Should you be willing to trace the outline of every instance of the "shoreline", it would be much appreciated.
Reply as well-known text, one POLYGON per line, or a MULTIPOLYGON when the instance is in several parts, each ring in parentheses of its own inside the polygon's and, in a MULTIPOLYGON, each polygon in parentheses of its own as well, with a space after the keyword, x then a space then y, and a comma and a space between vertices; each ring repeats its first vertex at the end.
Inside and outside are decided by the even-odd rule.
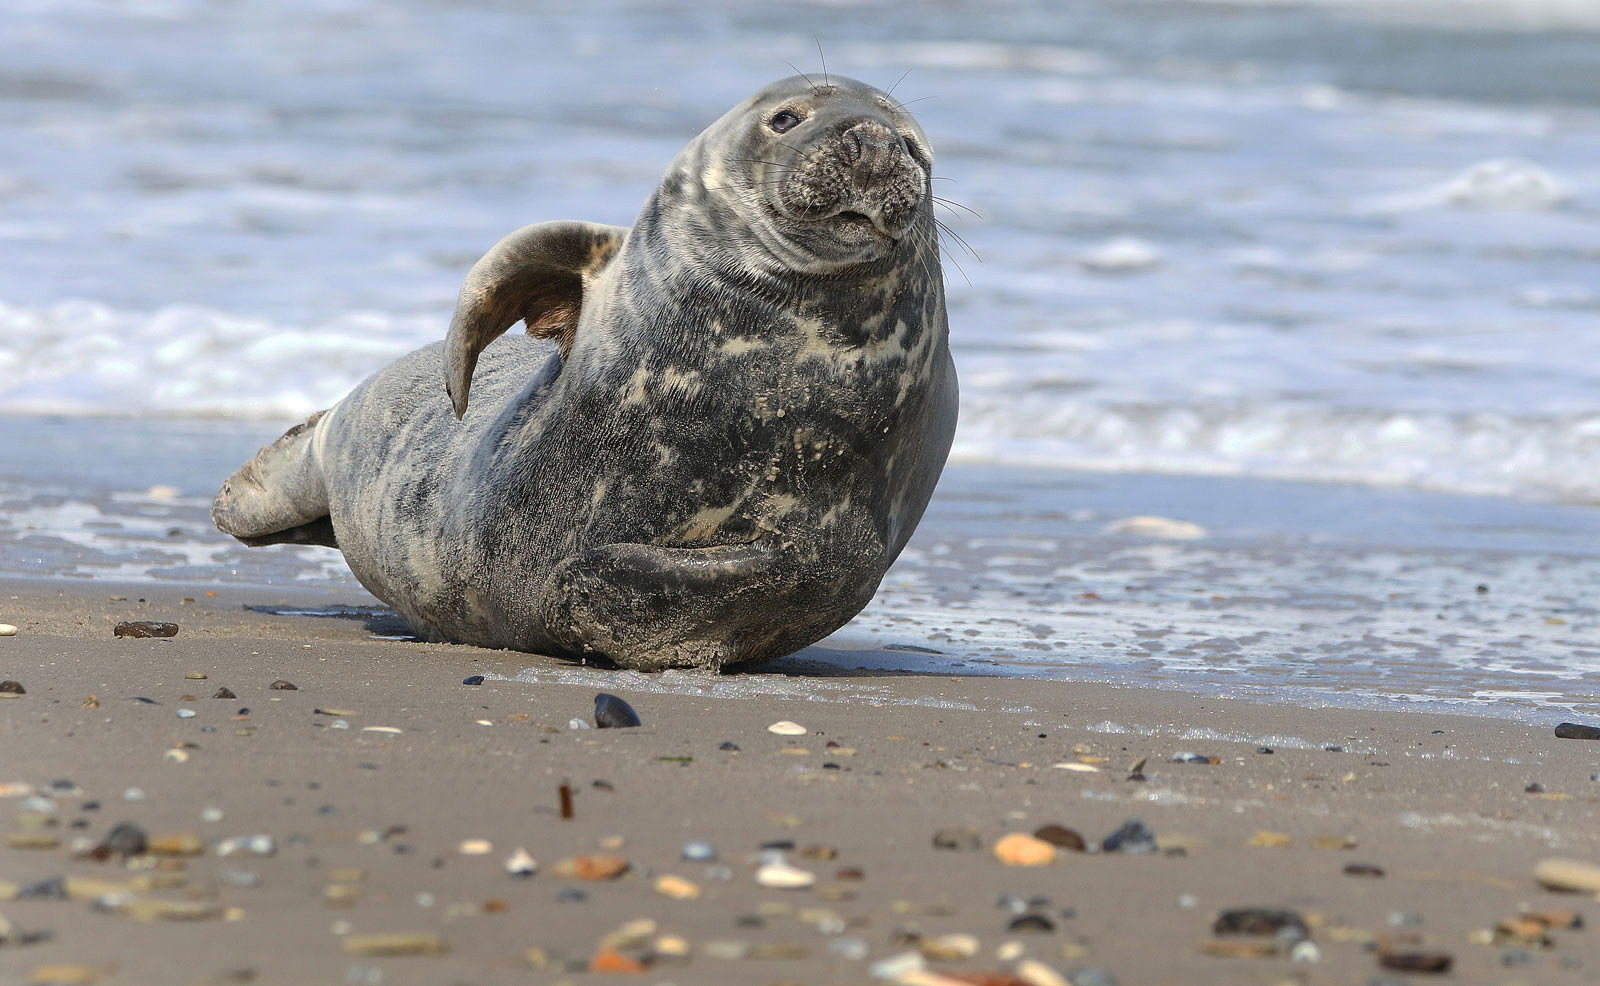
POLYGON ((24 982, 41 966, 72 965, 96 982, 604 982, 617 976, 588 971, 606 936, 631 920, 657 923, 600 962, 654 960, 634 981, 657 983, 866 983, 873 963, 916 952, 930 975, 1039 973, 1028 958, 1077 983, 1379 982, 1376 936, 1391 936, 1393 949, 1450 953, 1453 982, 1584 982, 1600 964, 1593 930, 1548 930, 1554 945, 1477 943, 1524 907, 1586 909, 1589 898, 1541 891, 1531 873, 1548 856, 1600 861, 1594 747, 1521 722, 1433 713, 1303 708, 1133 687, 1003 677, 779 669, 672 683, 480 648, 373 639, 360 620, 265 615, 240 606, 272 602, 255 588, 143 586, 145 603, 97 583, 47 587, 8 581, 0 596, 18 635, 0 639, 0 669, 28 693, 0 704, 0 740, 7 751, 0 878, 16 890, 58 877, 78 899, 0 899, 13 929, 51 932, 48 941, 0 946, 0 980, 24 982), (1094 844, 1134 817, 1155 833, 1161 851, 1148 855, 1063 852, 1047 867, 1005 866, 993 853, 1002 836, 1060 824, 1094 844), (1317 960, 1215 957, 1203 948, 1285 952, 1294 942, 1211 934, 1217 913, 1233 907, 1290 908, 1305 921, 1317 960), (190 840, 201 852, 125 864, 74 859, 74 839, 94 845, 119 821, 190 840), (381 957, 347 953, 353 936, 393 932, 438 935, 445 954, 381 957), (766 889, 755 882, 763 844, 789 843, 785 861, 818 877, 809 889, 766 889), (601 690, 628 700, 644 722, 638 729, 577 729, 601 690), (611 881, 560 878, 557 863, 584 854, 622 856, 629 869, 611 881), (180 623, 173 639, 113 638, 113 623, 134 617, 180 623), (272 855, 218 855, 225 839, 269 835, 272 855), (519 846, 539 862, 535 876, 510 877, 504 864, 519 846), (679 900, 656 889, 663 875, 687 880, 699 897, 679 900), (715 846, 716 861, 683 861, 690 840, 715 846), (979 849, 935 849, 937 832, 964 845, 975 829, 979 849), (1383 878, 1345 875, 1349 862, 1381 867, 1383 878), (767 732, 780 719, 804 725, 800 737, 767 732), (559 817, 561 785, 573 792, 574 818, 559 817), (1217 763, 1172 763, 1185 752, 1217 763))

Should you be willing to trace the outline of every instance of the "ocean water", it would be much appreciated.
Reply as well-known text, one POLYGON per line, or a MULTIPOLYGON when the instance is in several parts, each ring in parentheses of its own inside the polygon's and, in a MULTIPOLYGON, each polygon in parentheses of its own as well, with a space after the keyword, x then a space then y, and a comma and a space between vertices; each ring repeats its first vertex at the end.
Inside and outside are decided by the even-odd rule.
POLYGON ((0 442, 0 574, 295 582, 357 592, 334 554, 306 548, 247 553, 209 531, 203 506, 216 481, 286 423, 330 403, 386 360, 442 336, 464 271, 500 235, 526 222, 563 217, 627 224, 676 150, 727 107, 773 77, 824 69, 897 88, 932 137, 947 210, 946 274, 963 405, 950 478, 914 545, 844 645, 892 645, 925 670, 947 667, 1350 695, 1412 696, 1493 708, 1596 708, 1600 448, 1600 6, 1583 0, 1106 0, 1102 2, 544 3, 442 0, 13 0, 0 35, 0 442), (1195 524, 1204 536, 1178 540, 1127 519, 1150 512, 1195 524))

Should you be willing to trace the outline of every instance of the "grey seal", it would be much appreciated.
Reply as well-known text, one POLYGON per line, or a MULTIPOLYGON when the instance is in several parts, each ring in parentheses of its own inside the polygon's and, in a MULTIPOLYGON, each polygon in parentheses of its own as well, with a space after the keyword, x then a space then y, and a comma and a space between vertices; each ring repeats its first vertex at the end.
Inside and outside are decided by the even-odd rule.
POLYGON ((225 482, 212 503, 216 526, 249 545, 296 543, 338 546, 360 583, 399 613, 420 638, 609 661, 633 669, 728 665, 789 654, 838 629, 865 606, 921 518, 944 464, 956 424, 958 399, 931 196, 932 148, 906 109, 875 87, 836 76, 820 86, 801 76, 768 85, 715 121, 676 157, 630 229, 564 220, 523 227, 499 242, 468 272, 446 340, 402 357, 261 451, 225 482), (527 335, 502 335, 523 319, 527 335))

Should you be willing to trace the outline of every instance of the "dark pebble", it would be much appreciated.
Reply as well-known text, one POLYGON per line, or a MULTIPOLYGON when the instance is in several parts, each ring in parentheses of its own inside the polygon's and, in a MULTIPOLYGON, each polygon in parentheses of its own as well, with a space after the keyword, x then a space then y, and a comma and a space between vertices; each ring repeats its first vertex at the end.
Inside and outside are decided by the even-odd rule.
POLYGON ((723 751, 734 752, 740 751, 740 747, 736 744, 730 741, 724 741, 719 745, 718 749, 723 751))
POLYGON ((1215 935, 1241 935, 1274 937, 1297 940, 1309 937, 1309 929, 1301 915, 1292 910, 1268 908, 1235 908, 1222 911, 1214 922, 1212 930, 1215 935))
POLYGON ((472 675, 463 679, 462 684, 472 686, 482 685, 485 679, 483 675, 472 675))
POLYGON ((1155 835, 1139 819, 1130 819, 1102 841, 1101 847, 1104 852, 1118 852, 1131 855, 1152 854, 1158 852, 1159 848, 1155 835))
POLYGON ((956 851, 975 851, 981 848, 981 838, 977 830, 969 826, 943 828, 934 834, 932 841, 934 848, 956 851))
POLYGON ((1048 824, 1038 829, 1033 833, 1034 837, 1058 847, 1077 852, 1083 852, 1086 848, 1085 842, 1080 834, 1073 830, 1056 824, 1048 824))
POLYGON ((63 877, 55 876, 19 887, 15 895, 19 899, 67 899, 69 894, 63 877))
POLYGON ((1035 932, 1048 933, 1055 931, 1055 923, 1045 915, 1034 913, 1025 913, 1011 920, 1007 926, 1009 932, 1035 932))
POLYGON ((796 841, 788 839, 781 839, 779 840, 771 840, 760 843, 759 848, 763 851, 793 851, 796 847, 796 841))
POLYGON ((1554 734, 1557 738, 1592 740, 1600 739, 1600 727, 1568 722, 1559 724, 1555 727, 1554 734))
POLYGON ((1272 755, 1276 752, 1272 747, 1262 746, 1256 749, 1256 753, 1262 755, 1272 755))
POLYGON ((147 834, 141 828, 131 823, 123 822, 113 827, 98 847, 109 854, 121 856, 140 855, 146 851, 148 844, 147 834))
POLYGON ((1335 744, 1329 744, 1322 747, 1325 752, 1342 753, 1346 752, 1345 747, 1335 744))
POLYGON ((595 696, 595 705, 594 720, 597 728, 622 728, 637 727, 643 724, 638 716, 628 703, 616 696, 606 693, 600 693, 595 696))
POLYGON ((100 802, 91 800, 85 802, 80 806, 80 810, 88 812, 89 811, 96 811, 100 809, 100 802))
POLYGON ((1343 873, 1350 876, 1380 878, 1385 877, 1385 870, 1381 867, 1374 864, 1364 863, 1349 863, 1343 869, 1343 873))
POLYGON ((564 887, 557 893, 557 901, 567 903, 580 903, 587 900, 588 896, 583 890, 572 887, 564 887))
POLYGON ((1534 782, 1527 785, 1524 789, 1525 793, 1537 794, 1546 792, 1544 788, 1539 782, 1534 782))
POLYGON ((51 781, 49 787, 55 794, 69 795, 82 793, 76 784, 69 779, 60 778, 51 781))
POLYGON ((117 623, 114 627, 113 632, 116 637, 151 638, 155 637, 168 638, 176 636, 179 630, 179 625, 172 623, 149 621, 127 621, 117 623))
POLYGON ((21 695, 26 693, 25 687, 15 680, 5 680, 0 682, 0 693, 15 694, 21 695))
POLYGON ((269 689, 276 690, 298 690, 298 686, 284 679, 279 679, 269 684, 269 689))
POLYGON ((1378 958, 1380 964, 1383 968, 1406 972, 1439 973, 1448 972, 1453 964, 1453 958, 1449 953, 1439 952, 1380 952, 1378 958))

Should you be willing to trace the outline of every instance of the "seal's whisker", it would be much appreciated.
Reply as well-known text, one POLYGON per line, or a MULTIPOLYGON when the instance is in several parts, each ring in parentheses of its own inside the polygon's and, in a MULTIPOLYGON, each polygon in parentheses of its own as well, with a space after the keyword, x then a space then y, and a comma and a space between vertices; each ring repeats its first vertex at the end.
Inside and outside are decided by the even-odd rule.
POLYGON ((934 217, 933 221, 940 231, 954 239, 973 259, 981 263, 982 259, 971 245, 959 234, 941 220, 934 217))
POLYGON ((791 61, 785 60, 785 64, 789 66, 794 72, 806 81, 814 93, 818 91, 818 88, 814 82, 808 74, 798 69, 791 61))
POLYGON ((896 104, 896 108, 903 109, 912 103, 932 98, 935 98, 935 94, 932 94, 898 102, 896 104))
POLYGON ((965 205, 952 200, 937 196, 931 196, 933 202, 945 208, 953 213, 959 210, 968 214, 980 220, 984 218, 979 212, 965 205))
POLYGON ((908 67, 897 80, 885 93, 885 96, 891 97, 894 91, 905 79, 910 73, 912 69, 908 67))
POLYGON ((831 81, 828 74, 825 55, 819 38, 814 34, 814 39, 819 55, 819 59, 821 63, 825 87, 831 89, 831 81))

